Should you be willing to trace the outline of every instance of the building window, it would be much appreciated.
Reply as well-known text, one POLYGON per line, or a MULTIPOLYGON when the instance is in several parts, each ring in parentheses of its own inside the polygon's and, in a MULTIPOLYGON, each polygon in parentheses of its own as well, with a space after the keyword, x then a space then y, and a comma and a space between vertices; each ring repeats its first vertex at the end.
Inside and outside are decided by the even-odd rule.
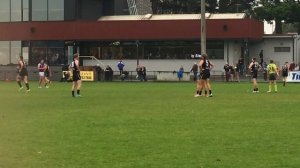
POLYGON ((291 52, 291 47, 274 47, 274 52, 291 52))
POLYGON ((0 61, 1 65, 16 64, 18 63, 19 57, 21 53, 21 41, 0 41, 0 61))
POLYGON ((0 3, 0 22, 10 22, 10 0, 1 0, 0 3))
POLYGON ((31 13, 31 21, 49 21, 64 20, 64 0, 31 0, 31 12, 30 9, 29 0, 0 0, 0 22, 11 22, 30 21, 29 13, 31 13))
POLYGON ((48 21, 64 20, 64 0, 32 0, 32 21, 48 21))
POLYGON ((224 59, 224 42, 222 41, 208 41, 207 44, 207 53, 210 59, 224 59))
POLYGON ((48 20, 53 20, 51 21, 60 20, 64 20, 64 0, 49 0, 48 3, 48 20))
POLYGON ((18 63, 19 57, 21 54, 21 41, 11 41, 10 46, 10 63, 12 64, 16 64, 18 63))
POLYGON ((23 0, 23 2, 21 3, 23 3, 22 7, 23 7, 22 11, 23 15, 22 14, 23 19, 22 17, 23 21, 29 21, 29 0, 23 0))
POLYGON ((47 0, 32 0, 32 21, 47 21, 47 0))
POLYGON ((18 0, 11 0, 11 22, 22 21, 22 1, 18 0))
POLYGON ((58 41, 31 41, 30 46, 31 44, 31 54, 29 57, 29 64, 32 65, 37 65, 40 61, 41 59, 45 59, 46 62, 50 65, 59 65, 64 64, 65 59, 64 48, 64 42, 58 41))
POLYGON ((11 42, 7 41, 0 41, 0 61, 1 65, 6 65, 10 63, 10 56, 9 43, 11 42))
MULTIPOLYGON (((94 55, 99 57, 99 59, 137 59, 137 55, 139 56, 139 59, 187 59, 185 60, 192 59, 199 59, 198 54, 199 56, 201 52, 200 41, 139 41, 138 51, 139 53, 137 54, 137 49, 136 42, 132 41, 124 41, 117 45, 112 42, 103 42, 100 48, 93 46, 87 42, 85 43, 84 47, 82 47, 81 51, 88 51, 84 54, 94 55)), ((207 41, 207 52, 210 59, 224 59, 224 41, 207 41)))

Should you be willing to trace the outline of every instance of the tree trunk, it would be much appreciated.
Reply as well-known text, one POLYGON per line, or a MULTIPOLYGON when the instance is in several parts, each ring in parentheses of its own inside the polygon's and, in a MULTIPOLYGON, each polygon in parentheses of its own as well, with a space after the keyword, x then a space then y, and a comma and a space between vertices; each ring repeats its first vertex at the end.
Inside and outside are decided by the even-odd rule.
POLYGON ((275 19, 275 34, 282 34, 283 30, 282 29, 282 23, 280 19, 275 19))

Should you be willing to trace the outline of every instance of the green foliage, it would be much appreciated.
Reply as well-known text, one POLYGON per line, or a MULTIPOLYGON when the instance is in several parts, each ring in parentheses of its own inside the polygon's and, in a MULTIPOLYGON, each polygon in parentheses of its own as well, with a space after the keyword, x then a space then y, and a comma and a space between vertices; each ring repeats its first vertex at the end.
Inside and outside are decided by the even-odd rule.
POLYGON ((219 3, 219 12, 222 13, 234 13, 245 12, 249 12, 252 8, 255 3, 255 0, 220 0, 219 3))
POLYGON ((253 12, 255 12, 253 16, 259 19, 269 21, 275 20, 276 24, 276 30, 277 34, 282 32, 282 27, 281 22, 284 21, 287 23, 295 23, 300 22, 300 3, 293 0, 287 0, 280 2, 282 1, 276 0, 261 0, 258 7, 254 8, 253 12))
MULTIPOLYGON (((162 0, 154 0, 152 1, 153 5, 154 13, 160 13, 158 12, 165 13, 200 13, 201 9, 200 5, 201 1, 201 0, 166 0, 160 1, 162 0)), ((243 12, 249 12, 255 3, 255 0, 206 0, 206 11, 210 13, 230 13, 243 12)))
POLYGON ((89 83, 83 83, 82 94, 84 98, 72 98, 70 93, 71 83, 53 83, 49 89, 37 89, 37 82, 30 82, 32 90, 29 94, 17 92, 17 84, 0 82, 0 136, 0 167, 7 168, 131 168, 273 168, 300 168, 300 136, 299 132, 300 124, 299 102, 300 92, 298 84, 289 84, 285 87, 278 85, 279 93, 266 94, 268 86, 266 83, 259 83, 261 93, 251 94, 252 85, 248 82, 244 83, 212 83, 214 97, 210 98, 203 97, 193 98, 195 87, 194 83, 89 83))

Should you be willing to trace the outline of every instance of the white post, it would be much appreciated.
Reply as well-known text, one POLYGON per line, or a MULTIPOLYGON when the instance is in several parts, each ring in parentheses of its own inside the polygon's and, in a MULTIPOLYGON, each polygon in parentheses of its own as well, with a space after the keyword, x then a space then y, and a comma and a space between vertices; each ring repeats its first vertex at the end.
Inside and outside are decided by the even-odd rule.
POLYGON ((205 12, 205 0, 201 0, 201 54, 202 54, 206 53, 206 27, 205 12))

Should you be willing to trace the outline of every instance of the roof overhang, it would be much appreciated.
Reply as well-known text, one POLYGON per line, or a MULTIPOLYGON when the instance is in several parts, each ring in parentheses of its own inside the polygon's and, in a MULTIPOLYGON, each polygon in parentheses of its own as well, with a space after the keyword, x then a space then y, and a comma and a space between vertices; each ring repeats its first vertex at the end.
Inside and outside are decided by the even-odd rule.
MULTIPOLYGON (((72 21, 26 22, 22 22, 0 23, 0 41, 23 40, 97 40, 101 41, 108 40, 197 40, 201 38, 200 25, 200 19, 195 16, 197 15, 177 15, 175 19, 157 19, 153 18, 146 20, 136 19, 117 19, 119 20, 103 18, 98 21, 72 21)), ((259 21, 247 18, 242 18, 245 16, 239 16, 239 19, 235 18, 233 19, 229 17, 231 15, 221 17, 221 13, 207 16, 207 17, 215 19, 207 19, 207 39, 218 39, 222 40, 231 39, 237 39, 260 40, 263 35, 263 23, 259 21)), ((171 17, 162 15, 156 17, 171 17)), ((124 17, 138 17, 136 16, 121 16, 124 17)))

